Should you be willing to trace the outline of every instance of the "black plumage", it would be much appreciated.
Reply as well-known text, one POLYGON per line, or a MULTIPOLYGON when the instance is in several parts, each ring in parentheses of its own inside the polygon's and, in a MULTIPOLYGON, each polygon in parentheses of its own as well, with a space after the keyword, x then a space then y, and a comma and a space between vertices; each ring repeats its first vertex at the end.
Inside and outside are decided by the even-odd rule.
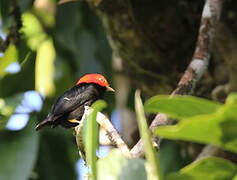
POLYGON ((75 119, 80 121, 84 113, 84 106, 89 106, 94 102, 99 99, 102 99, 105 91, 106 91, 106 87, 104 87, 94 83, 82 83, 80 84, 75 86, 68 90, 57 99, 54 104, 51 111, 48 115, 47 118, 40 123, 36 126, 36 130, 38 130, 46 126, 48 126, 55 127, 59 125, 65 128, 69 128, 77 126, 79 124, 76 122, 70 122, 69 120, 75 119))

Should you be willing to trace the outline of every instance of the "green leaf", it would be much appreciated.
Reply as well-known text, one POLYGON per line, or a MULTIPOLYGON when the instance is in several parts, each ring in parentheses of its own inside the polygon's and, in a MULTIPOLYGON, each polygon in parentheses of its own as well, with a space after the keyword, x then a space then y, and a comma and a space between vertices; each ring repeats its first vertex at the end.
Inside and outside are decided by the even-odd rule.
POLYGON ((23 130, 16 132, 6 131, 0 132, 0 155, 1 153, 0 160, 1 164, 0 173, 0 179, 13 180, 24 180, 29 179, 30 175, 35 163, 37 155, 38 145, 38 139, 39 141, 38 135, 35 131, 34 129, 35 121, 36 123, 35 118, 31 118, 28 124, 23 130))
POLYGON ((215 157, 207 157, 209 158, 202 159, 191 164, 185 167, 179 171, 179 173, 168 176, 168 180, 175 180, 179 179, 196 180, 204 179, 213 180, 228 180, 232 179, 235 175, 237 171, 237 166, 233 163, 227 160, 215 157))
POLYGON ((7 73, 6 71, 5 71, 8 66, 12 63, 16 61, 17 61, 18 57, 18 52, 15 46, 16 45, 10 44, 5 52, 3 57, 0 57, 0 79, 4 77, 7 73))
POLYGON ((145 106, 145 111, 153 113, 164 113, 171 117, 181 119, 181 118, 185 118, 197 115, 208 114, 216 112, 221 105, 219 103, 196 97, 192 96, 177 96, 169 97, 171 96, 158 95, 160 96, 155 96, 146 101, 145 106))
POLYGON ((149 164, 148 169, 148 179, 157 179, 162 180, 162 177, 159 164, 159 160, 157 157, 157 155, 154 148, 152 144, 152 139, 148 127, 145 116, 142 102, 140 96, 140 92, 138 91, 136 91, 135 96, 135 107, 137 118, 139 130, 142 141, 144 145, 143 145, 145 149, 145 155, 147 160, 149 164))
POLYGON ((221 133, 217 124, 216 121, 218 121, 218 117, 217 117, 213 115, 202 115, 204 116, 193 117, 186 119, 183 120, 176 125, 173 125, 158 127, 155 133, 161 137, 168 138, 168 139, 185 140, 193 141, 201 143, 208 143, 212 142, 214 144, 220 144, 220 139, 221 133))
POLYGON ((129 159, 122 155, 122 154, 119 150, 115 149, 111 151, 107 157, 98 160, 98 180, 130 180, 134 179, 139 180, 146 180, 147 178, 145 167, 145 162, 143 159, 139 159, 133 158, 135 159, 129 159))
POLYGON ((50 39, 46 39, 48 40, 43 41, 39 47, 38 46, 36 60, 36 65, 35 70, 36 68, 35 77, 35 87, 37 91, 46 96, 52 95, 55 91, 54 83, 54 65, 55 55, 55 51, 52 40, 50 39))
POLYGON ((195 116, 181 120, 177 125, 159 127, 155 132, 159 136, 170 139, 175 139, 191 141, 202 143, 211 144, 218 146, 230 151, 237 152, 237 113, 236 115, 237 103, 229 103, 228 102, 220 108, 217 112, 213 114, 205 115, 195 116))
POLYGON ((85 127, 85 144, 86 160, 88 164, 91 169, 91 174, 92 180, 96 180, 97 179, 97 175, 96 160, 97 160, 96 151, 98 144, 98 124, 96 120, 97 114, 100 111, 106 107, 106 105, 105 101, 101 100, 99 100, 94 103, 93 104, 91 110, 92 110, 88 116, 85 122, 85 126, 83 128, 85 127))

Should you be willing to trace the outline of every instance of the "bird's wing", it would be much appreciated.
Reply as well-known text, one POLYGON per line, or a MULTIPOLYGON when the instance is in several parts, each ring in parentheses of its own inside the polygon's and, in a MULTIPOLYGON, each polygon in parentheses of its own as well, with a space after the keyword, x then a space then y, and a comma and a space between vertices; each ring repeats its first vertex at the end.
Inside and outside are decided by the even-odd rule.
POLYGON ((98 94, 98 92, 94 86, 83 86, 85 87, 79 86, 74 86, 74 87, 67 91, 60 97, 58 98, 53 106, 52 111, 51 113, 56 116, 60 116, 75 109, 80 106, 85 104, 88 102, 92 102, 96 100, 97 100, 98 94))

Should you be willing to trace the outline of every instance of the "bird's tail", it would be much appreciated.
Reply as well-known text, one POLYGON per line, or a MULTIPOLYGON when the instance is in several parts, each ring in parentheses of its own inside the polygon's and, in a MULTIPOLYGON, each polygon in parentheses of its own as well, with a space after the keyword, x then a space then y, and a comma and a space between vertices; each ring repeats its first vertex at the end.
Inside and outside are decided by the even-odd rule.
POLYGON ((37 131, 41 129, 46 126, 50 126, 53 125, 52 116, 47 117, 45 120, 44 120, 38 124, 37 125, 35 128, 36 132, 37 131))

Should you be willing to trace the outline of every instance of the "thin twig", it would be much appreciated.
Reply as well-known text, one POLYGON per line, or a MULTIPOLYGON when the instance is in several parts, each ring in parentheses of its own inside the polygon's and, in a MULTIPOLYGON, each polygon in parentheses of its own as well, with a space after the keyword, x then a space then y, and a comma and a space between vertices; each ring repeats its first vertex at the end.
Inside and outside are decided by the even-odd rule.
MULTIPOLYGON (((215 27, 215 25, 219 19, 223 0, 206 0, 203 10, 200 27, 199 29, 199 33, 194 54, 192 60, 178 84, 178 86, 171 94, 170 96, 180 94, 178 95, 188 94, 192 93, 197 83, 203 75, 208 66, 211 53, 211 48, 213 43, 213 39, 215 27)), ((161 125, 166 125, 172 122, 164 115, 157 114, 150 127, 151 130, 161 125)), ((133 157, 141 157, 144 153, 144 147, 140 139, 137 144, 132 148, 131 152, 133 157)), ((157 138, 157 146, 159 147, 160 140, 161 139, 157 138)))

